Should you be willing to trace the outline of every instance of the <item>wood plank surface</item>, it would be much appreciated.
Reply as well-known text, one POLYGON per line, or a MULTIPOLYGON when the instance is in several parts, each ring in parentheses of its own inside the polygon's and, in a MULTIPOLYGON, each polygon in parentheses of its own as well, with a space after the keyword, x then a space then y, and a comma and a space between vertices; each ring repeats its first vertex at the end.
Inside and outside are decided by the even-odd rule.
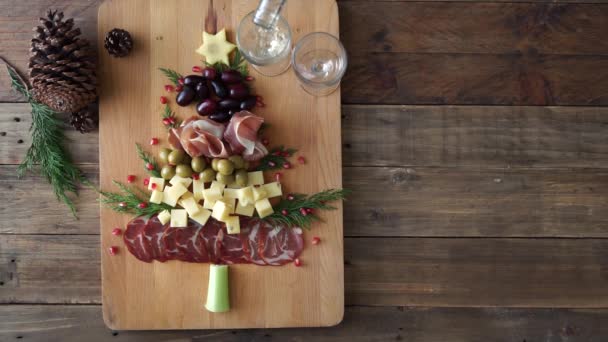
MULTIPOLYGON (((219 315, 201 309, 201 294, 208 286, 209 264, 170 263, 162 265, 145 264, 131 256, 114 257, 102 252, 102 279, 104 315, 107 325, 119 329, 185 329, 331 326, 339 323, 343 315, 343 245, 342 206, 338 203, 337 210, 324 213, 322 237, 326 241, 321 248, 307 250, 311 267, 257 267, 250 265, 235 265, 230 267, 232 306, 229 312, 219 315), (180 284, 180 298, 165 296, 175 283, 180 284)), ((98 31, 100 35, 115 27, 127 28, 138 43, 128 58, 118 60, 100 53, 100 124, 99 135, 100 157, 100 187, 107 191, 114 181, 132 173, 142 180, 145 173, 133 147, 165 132, 160 119, 161 105, 157 99, 167 92, 163 89, 168 80, 158 69, 162 67, 186 73, 201 62, 201 56, 194 52, 202 43, 203 17, 217 17, 218 30, 225 27, 233 42, 235 29, 242 18, 256 7, 256 3, 244 0, 208 1, 123 0, 106 2, 100 7, 98 31)), ((287 72, 273 78, 265 77, 249 68, 255 79, 255 93, 264 96, 265 108, 257 111, 271 126, 264 134, 277 145, 298 146, 299 152, 311 156, 304 167, 295 167, 281 184, 286 192, 313 193, 332 188, 342 188, 342 173, 339 90, 325 97, 313 97, 302 89, 293 73, 287 72)), ((282 12, 290 23, 295 41, 310 32, 323 31, 338 35, 338 8, 334 0, 317 0, 302 2, 287 2, 282 12)), ((100 216, 101 226, 125 226, 129 218, 103 207, 100 216)), ((110 231, 101 229, 101 251, 113 245, 123 246, 110 231)), ((183 120, 195 114, 194 105, 187 108, 171 104, 183 120)), ((98 41, 98 49, 102 49, 103 42, 98 41)))
MULTIPOLYGON (((346 303, 351 305, 472 306, 595 308, 608 307, 608 272, 605 266, 608 260, 608 239, 574 239, 410 238, 376 238, 345 238, 345 277, 346 303)), ((100 285, 98 236, 88 235, 0 235, 0 303, 22 303, 26 304, 49 303, 100 303, 100 285)), ((304 264, 311 265, 315 262, 312 251, 306 250, 302 257, 304 264)), ((200 296, 194 302, 202 305, 200 296)))
POLYGON ((608 312, 604 309, 571 310, 559 309, 528 309, 460 308, 349 307, 345 308, 345 320, 340 326, 330 329, 270 329, 248 330, 176 331, 134 331, 112 332, 103 325, 100 306, 88 305, 71 306, 59 305, 47 306, 25 305, 0 305, 0 340, 11 341, 19 338, 31 342, 79 342, 85 340, 90 342, 113 341, 143 342, 208 341, 299 341, 303 340, 326 341, 377 341, 400 340, 413 342, 432 341, 471 342, 511 342, 515 341, 574 342, 601 342, 608 332, 608 312))

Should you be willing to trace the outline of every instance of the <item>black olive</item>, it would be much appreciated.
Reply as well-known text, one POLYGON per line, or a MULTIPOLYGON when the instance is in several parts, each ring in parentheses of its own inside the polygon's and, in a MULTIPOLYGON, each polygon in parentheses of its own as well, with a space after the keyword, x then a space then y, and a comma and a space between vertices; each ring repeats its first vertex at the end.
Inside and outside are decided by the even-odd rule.
POLYGON ((221 73, 221 79, 224 83, 229 84, 239 83, 241 82, 243 78, 240 72, 239 72, 235 70, 226 70, 221 73))
POLYGON ((203 100, 208 98, 209 94, 209 90, 205 82, 201 82, 203 83, 199 83, 196 87, 196 93, 199 99, 203 100))
POLYGON ((188 86, 184 86, 184 88, 178 94, 176 98, 176 103, 180 106, 187 106, 192 103, 194 99, 196 94, 195 92, 192 88, 188 86))
POLYGON ((229 86, 229 91, 230 97, 234 99, 241 100, 245 98, 249 95, 249 91, 245 85, 241 84, 233 84, 229 86))
POLYGON ((256 106, 257 100, 256 96, 250 96, 248 97, 240 103, 240 109, 245 110, 250 110, 256 106))
POLYGON ((198 104, 196 109, 198 114, 204 116, 206 116, 216 112, 217 108, 217 104, 214 100, 210 99, 206 99, 198 104))
POLYGON ((196 75, 190 75, 184 78, 184 85, 186 85, 190 86, 194 88, 198 84, 204 81, 204 79, 202 76, 196 75))
POLYGON ((211 85, 216 96, 220 98, 225 98, 229 96, 228 90, 226 88, 222 83, 216 80, 212 80, 214 81, 211 81, 211 85))
POLYGON ((239 101, 232 99, 224 99, 218 102, 218 104, 220 109, 238 109, 240 104, 239 101))
POLYGON ((221 122, 222 123, 227 121, 230 119, 230 115, 226 112, 217 112, 215 113, 210 115, 209 118, 217 122, 221 122))

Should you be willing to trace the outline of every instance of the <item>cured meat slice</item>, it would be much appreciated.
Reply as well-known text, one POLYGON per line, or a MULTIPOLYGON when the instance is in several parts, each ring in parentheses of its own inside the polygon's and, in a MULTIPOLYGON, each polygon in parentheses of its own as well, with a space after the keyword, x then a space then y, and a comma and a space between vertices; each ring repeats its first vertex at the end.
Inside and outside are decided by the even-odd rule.
POLYGON ((161 245, 164 252, 168 260, 172 260, 174 259, 179 260, 190 261, 186 254, 182 254, 177 245, 175 238, 176 232, 177 234, 177 229, 171 228, 168 222, 165 227, 161 241, 161 245))
POLYGON ((157 215, 153 215, 150 219, 145 227, 142 232, 146 242, 149 251, 152 256, 152 258, 161 262, 164 262, 168 260, 165 250, 163 247, 162 238, 164 234, 165 230, 165 225, 158 219, 157 215))
POLYGON ((175 243, 179 250, 178 255, 182 258, 178 260, 202 263, 209 262, 209 255, 206 248, 204 240, 199 234, 203 230, 203 226, 190 219, 186 228, 173 228, 176 230, 175 237, 175 243))
POLYGON ((210 262, 215 263, 220 263, 221 251, 221 245, 223 233, 222 228, 222 224, 214 219, 210 219, 204 227, 200 233, 203 240, 204 240, 205 244, 208 254, 210 262))
POLYGON ((179 145, 192 157, 202 156, 226 158, 231 154, 229 147, 223 140, 225 125, 206 118, 191 117, 182 123, 181 127, 170 130, 168 139, 172 147, 180 147, 176 145, 179 145))
POLYGON ((244 159, 252 161, 258 160, 265 156, 268 152, 265 146, 259 141, 258 132, 264 120, 263 118, 248 111, 241 111, 234 114, 224 133, 224 138, 229 144, 232 151, 238 154, 242 154, 244 159))
POLYGON ((228 264, 249 263, 248 255, 245 254, 245 250, 244 246, 247 242, 247 240, 242 238, 249 236, 243 232, 239 234, 227 234, 227 230, 223 229, 219 231, 221 236, 217 236, 219 240, 221 237, 220 252, 220 259, 222 263, 228 264))
POLYGON ((280 225, 273 226, 268 223, 264 222, 257 239, 258 243, 258 252, 266 264, 274 266, 280 266, 294 261, 302 252, 304 245, 301 228, 291 228, 280 225))
POLYGON ((251 219, 246 222, 247 228, 251 231, 245 236, 244 247, 245 252, 248 254, 248 260, 252 263, 258 265, 266 265, 266 263, 261 256, 259 252, 258 245, 258 240, 261 235, 263 235, 261 231, 263 230, 262 225, 262 221, 258 219, 251 219))
POLYGON ((146 226, 148 222, 148 219, 144 217, 137 217, 129 222, 125 231, 123 235, 123 240, 126 246, 130 253, 140 260, 148 263, 153 260, 152 255, 148 249, 147 243, 143 235, 143 231, 146 226))

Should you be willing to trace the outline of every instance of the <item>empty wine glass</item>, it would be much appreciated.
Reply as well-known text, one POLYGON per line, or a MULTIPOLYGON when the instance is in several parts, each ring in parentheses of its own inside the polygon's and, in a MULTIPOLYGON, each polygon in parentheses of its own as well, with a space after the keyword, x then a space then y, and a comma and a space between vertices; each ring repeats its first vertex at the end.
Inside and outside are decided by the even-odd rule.
POLYGON ((337 89, 346 70, 347 66, 347 56, 344 48, 339 39, 329 33, 321 32, 314 32, 305 36, 297 42, 292 55, 292 65, 303 89, 307 92, 315 96, 324 96, 330 94, 337 89))

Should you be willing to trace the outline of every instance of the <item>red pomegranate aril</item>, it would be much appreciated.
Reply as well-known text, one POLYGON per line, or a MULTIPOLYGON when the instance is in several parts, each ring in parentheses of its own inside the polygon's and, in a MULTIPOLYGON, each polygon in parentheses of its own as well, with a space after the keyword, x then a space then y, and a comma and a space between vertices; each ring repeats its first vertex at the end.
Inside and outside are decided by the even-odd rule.
POLYGON ((175 124, 175 118, 173 117, 169 117, 168 119, 170 123, 171 124, 175 124))
POLYGON ((320 243, 321 239, 319 237, 315 236, 316 237, 313 237, 311 242, 312 242, 313 245, 318 245, 320 243))
POLYGON ((263 97, 258 95, 259 96, 256 96, 257 101, 259 102, 263 102, 264 101, 263 97))
POLYGON ((162 121, 165 126, 167 126, 171 125, 171 123, 169 119, 170 118, 164 118, 162 121))
POLYGON ((308 215, 308 213, 306 209, 307 208, 301 208, 300 211, 301 215, 306 216, 308 215))
POLYGON ((280 182, 282 177, 282 173, 280 172, 278 172, 274 174, 274 177, 276 182, 280 182))
POLYGON ((282 215, 287 216, 288 215, 288 211, 285 209, 284 209, 281 211, 282 215))
POLYGON ((253 81, 256 79, 252 76, 247 76, 246 75, 245 80, 251 82, 249 81, 253 81))
POLYGON ((143 209, 147 208, 148 206, 146 202, 142 202, 138 204, 138 208, 143 209))
POLYGON ((298 163, 301 164, 305 164, 306 162, 305 158, 303 156, 299 156, 297 159, 298 163))
POLYGON ((175 92, 181 92, 183 89, 183 85, 179 84, 181 85, 176 86, 175 90, 177 91, 175 92))
POLYGON ((127 182, 129 183, 133 183, 135 181, 136 177, 135 175, 128 175, 127 178, 127 182))
POLYGON ((113 256, 117 254, 119 250, 117 246, 112 246, 108 248, 108 250, 109 254, 113 256))
POLYGON ((122 230, 119 228, 114 228, 112 231, 112 235, 117 236, 121 235, 122 234, 122 230))
POLYGON ((287 151, 282 151, 282 154, 281 155, 286 158, 289 157, 290 157, 290 153, 287 151))
POLYGON ((175 89, 176 88, 172 85, 167 84, 167 85, 164 86, 165 91, 169 92, 173 92, 175 89))
POLYGON ((312 214, 313 213, 313 209, 311 208, 306 208, 306 212, 309 214, 312 214))
POLYGON ((165 104, 169 101, 168 100, 165 96, 161 96, 160 98, 160 102, 161 104, 165 104))
POLYGON ((154 165, 151 163, 147 163, 146 165, 146 169, 149 170, 154 170, 154 165))
POLYGON ((287 197, 288 200, 292 201, 296 198, 291 194, 289 194, 287 197))
POLYGON ((294 261, 294 265, 297 267, 300 267, 302 264, 301 260, 298 258, 297 257, 294 261))
POLYGON ((157 145, 159 143, 159 139, 155 137, 153 138, 151 138, 150 143, 150 145, 157 145))
POLYGON ((127 207, 127 203, 125 202, 121 202, 117 205, 119 205, 119 207, 123 208, 127 207))
POLYGON ((200 73, 202 72, 202 68, 199 66, 193 66, 192 68, 192 72, 200 73))
POLYGON ((269 144, 269 140, 267 138, 263 138, 265 139, 262 139, 262 143, 266 146, 270 145, 269 144))
POLYGON ((200 175, 197 173, 193 173, 192 175, 192 179, 194 180, 198 180, 200 179, 200 175))
POLYGON ((281 156, 282 152, 280 151, 276 151, 272 153, 274 154, 272 155, 277 156, 281 156))
POLYGON ((153 190, 156 190, 157 189, 157 185, 158 184, 155 183, 151 184, 150 188, 153 190))
POLYGON ((178 79, 178 84, 182 86, 184 85, 184 79, 183 77, 178 79))
POLYGON ((272 167, 276 166, 276 163, 272 161, 269 161, 268 164, 268 166, 272 167))
POLYGON ((149 178, 145 178, 143 181, 144 186, 148 186, 150 181, 150 180, 149 178))
POLYGON ((257 100, 256 105, 259 107, 263 107, 261 108, 265 107, 265 103, 258 101, 257 100))
POLYGON ((286 162, 283 164, 283 168, 286 169, 290 169, 292 165, 290 164, 292 163, 286 162))

